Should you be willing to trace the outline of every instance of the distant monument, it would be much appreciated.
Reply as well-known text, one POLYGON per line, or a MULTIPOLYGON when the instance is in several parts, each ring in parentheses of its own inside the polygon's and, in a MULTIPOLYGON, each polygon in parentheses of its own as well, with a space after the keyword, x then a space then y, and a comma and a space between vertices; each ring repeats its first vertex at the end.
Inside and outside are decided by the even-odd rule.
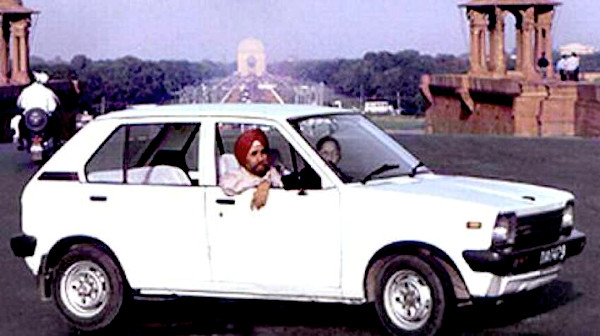
POLYGON ((208 103, 212 102, 233 103, 310 104, 324 105, 326 97, 333 95, 333 91, 325 87, 324 83, 314 83, 303 80, 298 80, 288 77, 277 76, 267 71, 265 48, 260 40, 253 38, 248 38, 239 43, 237 51, 237 71, 226 77, 207 81, 198 86, 189 86, 176 93, 179 97, 179 103, 208 103))
POLYGON ((600 87, 592 84, 559 81, 554 72, 552 56, 552 23, 556 7, 562 3, 551 0, 472 0, 459 6, 465 8, 470 25, 470 71, 465 75, 427 75, 423 77, 421 87, 423 94, 431 105, 426 113, 428 132, 435 133, 510 134, 524 136, 557 136, 567 135, 600 136, 600 87), (505 17, 512 14, 515 18, 516 65, 514 71, 508 71, 505 47, 505 17), (536 63, 543 53, 550 64, 543 75, 536 63))
POLYGON ((244 77, 254 75, 259 77, 263 76, 266 70, 266 58, 263 44, 260 40, 253 38, 247 38, 240 43, 238 47, 237 62, 237 70, 240 75, 244 77))
POLYGON ((28 43, 31 15, 37 12, 23 6, 21 0, 0 0, 0 25, 2 33, 0 35, 0 86, 13 85, 21 85, 30 83, 29 72, 29 43, 28 43), (12 62, 12 66, 9 73, 9 55, 12 62))

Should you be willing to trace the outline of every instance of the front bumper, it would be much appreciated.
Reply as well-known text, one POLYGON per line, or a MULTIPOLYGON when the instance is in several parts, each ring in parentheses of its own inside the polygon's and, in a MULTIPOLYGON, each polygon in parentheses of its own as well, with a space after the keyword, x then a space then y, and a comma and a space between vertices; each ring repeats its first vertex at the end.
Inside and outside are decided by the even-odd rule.
POLYGON ((536 271, 550 267, 580 253, 584 248, 586 241, 586 235, 579 231, 575 230, 567 237, 561 237, 557 242, 528 249, 511 252, 498 251, 494 250, 467 250, 463 252, 463 257, 473 271, 480 272, 488 272, 500 276, 513 275, 536 271), (557 247, 562 247, 563 244, 566 248, 566 250, 561 258, 541 263, 542 253, 557 247))
POLYGON ((14 255, 17 257, 28 257, 33 256, 36 248, 37 241, 35 237, 23 234, 24 235, 17 236, 10 239, 10 245, 14 255))

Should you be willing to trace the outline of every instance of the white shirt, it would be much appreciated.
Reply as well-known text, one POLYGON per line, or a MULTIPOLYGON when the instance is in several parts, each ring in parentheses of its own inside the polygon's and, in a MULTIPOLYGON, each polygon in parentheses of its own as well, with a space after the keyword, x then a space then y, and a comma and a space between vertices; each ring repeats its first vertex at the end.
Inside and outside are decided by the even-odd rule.
POLYGON ((19 96, 17 102, 17 106, 26 111, 35 108, 39 108, 45 111, 50 114, 56 110, 58 99, 52 90, 42 84, 35 82, 24 89, 19 96))
POLYGON ((257 176, 249 173, 245 168, 241 167, 236 170, 229 172, 220 178, 219 185, 225 194, 229 196, 237 195, 251 188, 257 187, 262 181, 269 181, 272 188, 273 187, 283 187, 280 175, 275 168, 271 167, 269 171, 262 177, 257 176))
POLYGON ((556 69, 560 71, 561 70, 565 70, 566 60, 566 58, 562 58, 557 62, 556 67, 556 69))
POLYGON ((574 71, 579 68, 580 62, 578 57, 574 56, 570 56, 566 59, 565 64, 565 68, 563 68, 567 71, 574 71))

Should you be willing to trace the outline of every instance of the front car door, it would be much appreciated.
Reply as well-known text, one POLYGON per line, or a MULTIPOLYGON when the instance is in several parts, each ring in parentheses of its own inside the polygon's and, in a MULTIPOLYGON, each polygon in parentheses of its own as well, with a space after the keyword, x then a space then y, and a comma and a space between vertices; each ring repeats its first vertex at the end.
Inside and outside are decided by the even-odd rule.
POLYGON ((290 132, 275 124, 266 122, 250 124, 232 120, 214 123, 215 161, 214 183, 206 190, 207 219, 213 280, 222 284, 229 291, 263 294, 305 296, 337 296, 340 290, 340 244, 339 190, 313 170, 310 175, 310 162, 297 151, 293 141, 288 141, 290 132), (225 174, 225 169, 241 169, 237 167, 226 167, 237 162, 231 162, 234 142, 243 131, 257 127, 261 128, 269 139, 272 164, 281 172, 287 188, 271 188, 266 205, 261 210, 252 210, 250 206, 254 188, 232 197, 226 196, 218 185, 219 176, 225 174), (301 174, 312 179, 312 183, 305 183, 305 188, 300 187, 297 177, 301 174))

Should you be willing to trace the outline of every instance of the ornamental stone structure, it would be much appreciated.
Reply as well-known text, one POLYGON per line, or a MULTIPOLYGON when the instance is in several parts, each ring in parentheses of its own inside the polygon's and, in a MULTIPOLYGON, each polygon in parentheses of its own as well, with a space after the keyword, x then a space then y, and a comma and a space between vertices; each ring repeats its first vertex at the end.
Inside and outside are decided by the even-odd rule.
POLYGON ((567 135, 600 136, 600 86, 586 83, 560 81, 554 70, 552 55, 552 25, 556 9, 562 3, 552 0, 473 0, 460 5, 465 11, 470 27, 470 68, 467 74, 426 75, 422 78, 421 91, 430 105, 426 112, 427 127, 428 133, 449 133, 506 134, 522 136, 562 136, 567 135), (514 69, 507 70, 506 35, 506 17, 512 15, 515 20, 515 58, 514 69), (537 62, 543 54, 551 65, 544 69, 537 68, 537 62))
POLYGON ((29 73, 29 31, 31 15, 38 12, 27 8, 22 5, 22 1, 16 0, 0 0, 0 25, 1 29, 0 40, 0 86, 19 85, 27 84, 30 82, 29 73))
MULTIPOLYGON (((545 53, 547 59, 552 65, 552 41, 551 36, 554 8, 559 2, 548 0, 474 0, 460 6, 465 7, 470 24, 470 34, 471 48, 470 52, 471 74, 478 75, 489 73, 496 77, 506 77, 505 37, 505 19, 507 15, 513 15, 516 20, 515 32, 516 58, 516 72, 527 79, 534 79, 540 75, 535 68, 536 61, 545 53), (489 55, 485 51, 489 49, 489 55)), ((554 67, 550 66, 546 69, 548 77, 552 77, 554 67)))
POLYGON ((248 38, 239 43, 238 47, 237 60, 237 70, 240 75, 244 77, 252 75, 260 77, 266 72, 266 58, 263 44, 260 40, 253 38, 248 38))

